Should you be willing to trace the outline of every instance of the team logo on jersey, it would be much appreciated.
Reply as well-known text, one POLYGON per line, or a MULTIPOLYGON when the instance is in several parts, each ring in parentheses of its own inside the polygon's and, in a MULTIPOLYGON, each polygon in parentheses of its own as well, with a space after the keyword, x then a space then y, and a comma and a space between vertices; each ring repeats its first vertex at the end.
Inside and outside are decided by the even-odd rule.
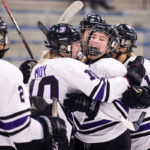
POLYGON ((66 27, 60 27, 59 32, 62 33, 66 31, 66 27))

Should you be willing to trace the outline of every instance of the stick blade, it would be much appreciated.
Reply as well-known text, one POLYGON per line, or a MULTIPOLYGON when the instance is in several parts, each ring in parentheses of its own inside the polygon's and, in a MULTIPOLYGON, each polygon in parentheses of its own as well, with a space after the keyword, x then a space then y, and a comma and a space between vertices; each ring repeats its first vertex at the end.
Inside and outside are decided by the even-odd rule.
POLYGON ((59 19, 57 23, 68 23, 71 18, 78 12, 79 12, 80 9, 83 8, 84 5, 82 1, 77 1, 73 2, 71 5, 70 4, 64 12, 59 19))
POLYGON ((46 26, 44 25, 45 24, 40 21, 38 21, 37 24, 39 28, 44 34, 46 36, 47 36, 48 30, 46 26))

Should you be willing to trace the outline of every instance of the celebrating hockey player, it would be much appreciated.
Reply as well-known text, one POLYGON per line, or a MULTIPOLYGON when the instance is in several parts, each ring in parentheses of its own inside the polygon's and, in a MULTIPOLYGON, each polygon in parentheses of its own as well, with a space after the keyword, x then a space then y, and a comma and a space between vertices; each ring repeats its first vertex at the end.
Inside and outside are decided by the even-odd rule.
POLYGON ((6 61, 2 59, 8 48, 4 48, 7 44, 7 25, 1 17, 0 19, 0 63, 1 67, 0 76, 0 93, 1 97, 0 114, 0 150, 15 150, 13 149, 22 150, 34 150, 32 149, 41 150, 47 150, 52 148, 52 139, 59 141, 60 139, 67 140, 66 135, 66 128, 65 123, 62 119, 55 117, 47 116, 43 114, 43 116, 36 116, 36 119, 31 118, 29 95, 25 85, 23 82, 23 78, 22 74, 18 68, 6 61))
MULTIPOLYGON (((75 143, 75 149, 83 149, 84 145, 89 146, 89 149, 102 149, 107 150, 111 148, 119 150, 121 148, 126 149, 130 149, 130 136, 129 132, 125 126, 121 123, 113 121, 116 116, 117 111, 114 104, 103 104, 93 103, 92 100, 79 94, 70 94, 70 100, 67 98, 64 105, 73 111, 77 110, 82 112, 86 112, 87 116, 85 118, 83 123, 79 125, 78 121, 78 115, 75 120, 78 130, 76 136, 75 143), (102 114, 102 112, 108 115, 108 120, 103 120, 106 118, 102 114), (93 123, 88 127, 84 127, 91 122, 93 123), (101 124, 96 124, 96 122, 101 122, 101 124), (88 99, 89 103, 85 100, 88 99), (90 109, 92 106, 92 110, 90 109), (66 101, 69 100, 69 102, 66 101), (87 131, 90 130, 90 132, 87 131)), ((120 76, 124 76, 126 74, 126 70, 123 65, 112 58, 109 57, 108 53, 113 52, 116 48, 119 41, 118 36, 117 30, 113 26, 106 24, 97 24, 93 26, 89 34, 85 43, 85 47, 83 47, 86 55, 88 59, 87 63, 89 64, 89 68, 95 73, 99 76, 103 75, 104 77, 108 78, 120 76)), ((117 104, 120 108, 122 106, 118 100, 117 104)), ((120 88, 121 90, 121 85, 120 88)))
MULTIPOLYGON (((80 39, 79 34, 71 25, 65 24, 58 24, 51 27, 47 35, 47 38, 50 50, 46 52, 41 60, 33 69, 29 82, 31 91, 31 95, 44 97, 48 103, 52 103, 52 98, 55 97, 58 99, 61 104, 63 104, 63 102, 66 97, 66 93, 77 92, 82 92, 91 98, 97 101, 101 101, 110 102, 116 98, 117 98, 117 94, 122 97, 122 89, 120 89, 121 85, 124 90, 125 83, 123 85, 124 79, 123 77, 119 77, 107 80, 101 77, 98 77, 90 71, 88 66, 74 59, 65 57, 72 57, 76 58, 77 51, 81 50, 80 49, 79 42, 80 39), (114 80, 114 82, 111 81, 114 80), (119 95, 118 93, 119 90, 119 95)), ((58 111, 61 118, 61 108, 59 107, 58 111)), ((130 82, 130 74, 128 71, 127 76, 130 82)), ((82 123, 82 115, 80 120, 82 123)), ((142 70, 142 65, 141 68, 142 70)))
MULTIPOLYGON (((106 149, 119 149, 123 147, 125 149, 130 149, 130 135, 125 126, 121 123, 116 124, 115 122, 111 121, 112 126, 107 126, 104 128, 104 125, 107 125, 107 119, 105 124, 102 124, 103 128, 103 129, 99 130, 98 129, 94 131, 94 130, 96 126, 92 125, 89 128, 85 129, 86 124, 90 124, 89 122, 93 123, 98 122, 98 115, 97 117, 96 114, 96 110, 98 113, 98 110, 99 104, 93 104, 93 103, 90 99, 86 97, 86 98, 81 94, 71 94, 70 96, 70 100, 66 101, 66 107, 70 106, 69 107, 70 111, 74 111, 76 110, 86 112, 87 116, 90 116, 94 114, 96 117, 91 119, 85 119, 84 123, 79 126, 77 122, 76 124, 78 125, 79 131, 76 137, 81 140, 76 140, 75 149, 83 149, 84 145, 89 145, 86 147, 92 147, 88 149, 101 149, 99 148, 106 149), (86 132, 86 130, 91 130, 91 131, 88 135, 86 132), (93 111, 89 108, 92 106, 93 111), (89 99, 89 103, 88 104, 87 99, 89 99), (92 127, 93 129, 94 127, 93 132, 92 131, 92 127), (92 143, 91 145, 88 143, 92 143), (83 99, 83 104, 82 102, 83 99), (107 130, 107 135, 106 133, 107 130), (102 139, 99 138, 101 137, 102 139)), ((87 46, 83 46, 83 48, 88 58, 88 61, 90 68, 94 72, 98 75, 102 75, 107 78, 118 76, 122 76, 125 72, 125 68, 122 65, 111 58, 108 57, 110 57, 108 53, 113 53, 116 48, 117 36, 117 32, 115 36, 115 31, 112 26, 102 23, 94 27, 91 32, 89 32, 94 25, 93 26, 94 19, 90 22, 90 15, 87 16, 89 17, 85 17, 81 23, 79 24, 83 26, 80 27, 84 43, 82 44, 87 46), (89 37, 88 33, 90 33, 89 37), (87 39, 87 43, 86 45, 86 41, 87 39), (106 41, 109 40, 109 42, 106 41)), ((105 110, 106 115, 109 109, 110 108, 115 115, 113 107, 115 106, 108 105, 107 107, 106 104, 104 108, 109 108, 105 110)), ((119 110, 123 105, 119 102, 115 101, 115 105, 119 106, 119 110)), ((97 128, 99 127, 100 129, 100 124, 97 124, 97 128)), ((101 118, 99 118, 99 121, 103 119, 101 115, 101 118)), ((104 107, 102 103, 100 108, 104 107)), ((99 24, 96 21, 95 24, 99 24)), ((124 111, 125 112, 124 109, 121 113, 124 111)), ((112 114, 111 111, 110 114, 112 114)), ((123 115, 126 116, 125 114, 123 115)))
MULTIPOLYGON (((139 115, 140 115, 142 111, 146 111, 147 113, 143 122, 140 127, 138 131, 133 132, 132 130, 131 135, 131 149, 134 150, 149 149, 150 147, 150 141, 149 130, 150 122, 149 118, 150 114, 149 108, 150 104, 149 96, 150 98, 150 87, 147 86, 150 86, 149 78, 150 78, 149 74, 149 70, 150 64, 149 60, 145 59, 144 60, 144 66, 146 70, 146 73, 142 81, 141 85, 145 87, 140 87, 136 88, 139 90, 129 89, 129 91, 124 93, 124 103, 128 106, 136 109, 130 110, 133 120, 136 120, 139 115), (137 91, 139 94, 139 96, 136 95, 137 91), (143 110, 137 110, 136 108, 140 109, 141 108, 143 110)), ((113 57, 121 62, 127 67, 128 64, 130 64, 130 62, 136 59, 136 56, 134 56, 133 51, 135 50, 133 49, 137 47, 137 34, 134 28, 131 26, 127 24, 117 24, 116 27, 119 34, 120 39, 120 43, 118 47, 113 55, 113 57)))

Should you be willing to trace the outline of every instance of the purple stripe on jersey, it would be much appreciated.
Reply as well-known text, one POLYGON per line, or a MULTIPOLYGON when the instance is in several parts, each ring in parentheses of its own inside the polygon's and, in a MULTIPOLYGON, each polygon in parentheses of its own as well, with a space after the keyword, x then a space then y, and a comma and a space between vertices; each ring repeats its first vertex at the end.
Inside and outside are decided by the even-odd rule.
POLYGON ((128 114, 129 112, 129 108, 125 106, 122 102, 118 100, 114 100, 114 102, 119 104, 128 114))
POLYGON ((82 130, 87 129, 93 127, 94 127, 107 124, 108 123, 113 122, 109 120, 101 120, 99 121, 90 123, 84 124, 80 126, 80 129, 84 129, 82 130))
POLYGON ((99 91, 95 99, 97 101, 101 101, 103 98, 104 94, 104 90, 106 86, 106 83, 104 78, 103 81, 104 82, 99 91))
POLYGON ((150 130, 150 123, 146 123, 148 124, 141 125, 139 129, 136 131, 131 131, 130 130, 131 134, 140 132, 148 130, 150 130))
POLYGON ((28 118, 29 116, 30 115, 24 117, 11 122, 5 123, 1 121, 0 122, 0 129, 9 130, 16 128, 24 124, 28 118))

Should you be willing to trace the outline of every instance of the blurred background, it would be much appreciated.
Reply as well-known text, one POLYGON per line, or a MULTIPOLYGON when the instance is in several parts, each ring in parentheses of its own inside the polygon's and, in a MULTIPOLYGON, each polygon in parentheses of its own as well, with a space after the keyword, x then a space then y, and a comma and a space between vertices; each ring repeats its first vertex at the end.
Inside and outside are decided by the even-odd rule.
MULTIPOLYGON (((123 23, 131 25, 136 29, 138 36, 138 48, 133 52, 137 55, 143 55, 145 58, 150 59, 150 0, 83 0, 84 4, 84 8, 73 17, 69 22, 71 24, 76 27, 78 27, 80 22, 86 14, 98 14, 102 16, 108 23, 112 24, 123 23)), ((42 51, 46 49, 44 46, 44 40, 46 39, 44 35, 40 30, 37 25, 37 21, 42 21, 48 28, 57 22, 59 18, 64 11, 74 0, 5 0, 9 8, 21 30, 36 60, 39 60, 42 51)), ((12 22, 1 1, 0 2, 0 16, 3 17, 8 26, 9 45, 10 49, 6 55, 5 59, 13 63, 18 67, 22 62, 30 58, 27 51, 18 34, 12 22)))

